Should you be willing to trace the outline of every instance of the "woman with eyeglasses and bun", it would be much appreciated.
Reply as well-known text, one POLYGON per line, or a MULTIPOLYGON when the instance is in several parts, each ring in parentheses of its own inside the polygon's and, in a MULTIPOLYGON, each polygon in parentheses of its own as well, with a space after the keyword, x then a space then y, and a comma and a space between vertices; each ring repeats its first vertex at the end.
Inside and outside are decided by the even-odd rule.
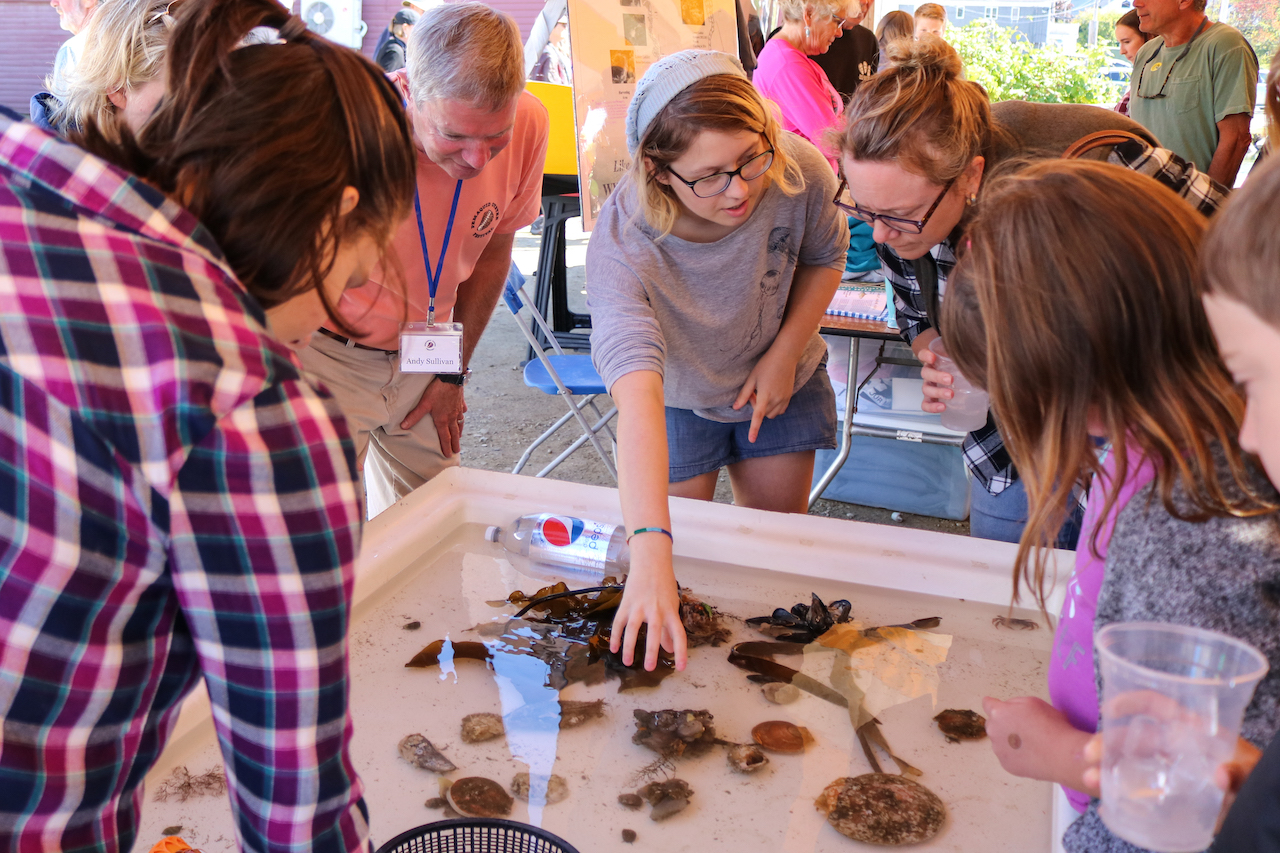
POLYGON ((844 215, 830 202, 837 188, 833 171, 814 145, 781 129, 735 58, 719 52, 690 50, 668 56, 653 64, 638 85, 627 115, 627 139, 633 166, 603 206, 587 251, 593 359, 618 409, 618 469, 621 504, 631 546, 631 569, 612 633, 612 648, 632 662, 640 630, 645 627, 644 666, 657 666, 660 645, 673 655, 676 668, 686 665, 686 643, 673 564, 668 494, 711 501, 720 470, 727 467, 736 505, 776 511, 805 513, 816 449, 835 447, 835 397, 824 366, 825 347, 818 334, 819 322, 838 285, 849 238, 844 215))
MULTIPOLYGON (((923 363, 924 411, 941 414, 952 395, 950 375, 933 368, 936 358, 928 344, 939 336, 938 308, 963 243, 971 208, 980 198, 985 175, 1025 159, 1060 157, 1074 142, 1095 131, 1120 129, 1142 137, 1112 147, 1108 161, 1152 176, 1172 187, 1202 212, 1211 213, 1225 191, 1169 151, 1147 144, 1153 139, 1135 122, 1108 109, 1072 104, 1035 104, 1013 101, 992 105, 982 86, 964 79, 961 60, 952 47, 938 38, 917 41, 900 40, 889 43, 890 66, 863 85, 850 99, 837 144, 842 179, 836 205, 853 217, 872 224, 883 273, 894 289, 898 322, 916 357, 923 363)), ((963 452, 972 475, 970 522, 973 536, 1017 543, 1027 519, 1026 496, 994 420, 965 436, 963 452)), ((1074 548, 1083 507, 1073 512, 1055 540, 1059 547, 1074 548)))

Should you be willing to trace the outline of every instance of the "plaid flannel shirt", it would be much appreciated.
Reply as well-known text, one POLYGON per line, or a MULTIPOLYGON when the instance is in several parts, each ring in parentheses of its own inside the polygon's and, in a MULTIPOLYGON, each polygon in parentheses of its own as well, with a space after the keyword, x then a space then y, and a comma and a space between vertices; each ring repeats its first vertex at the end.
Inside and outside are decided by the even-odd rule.
MULTIPOLYGON (((1108 157, 1108 162, 1148 175, 1176 192, 1204 216, 1212 215, 1226 198, 1228 190, 1190 163, 1167 149, 1154 148, 1139 140, 1129 140, 1113 147, 1108 157)), ((992 495, 998 495, 1016 481, 1017 473, 993 418, 989 416, 987 424, 967 435, 962 448, 966 464, 973 475, 992 495)), ((927 306, 911 262, 902 260, 888 245, 876 244, 885 277, 893 287, 898 321, 905 339, 909 342, 932 326, 927 317, 927 306)), ((938 271, 938 299, 944 297, 946 283, 956 263, 955 245, 949 239, 931 249, 938 271)), ((1080 490, 1079 499, 1082 505, 1086 495, 1080 490)))
POLYGON ((247 851, 367 851, 367 816, 350 756, 345 643, 361 520, 352 442, 336 403, 304 381, 286 349, 269 337, 261 307, 238 285, 210 236, 190 214, 141 182, 34 127, 0 115, 0 718, 0 851, 129 851, 136 833, 143 779, 171 733, 180 702, 202 676, 209 690, 240 846, 247 851))

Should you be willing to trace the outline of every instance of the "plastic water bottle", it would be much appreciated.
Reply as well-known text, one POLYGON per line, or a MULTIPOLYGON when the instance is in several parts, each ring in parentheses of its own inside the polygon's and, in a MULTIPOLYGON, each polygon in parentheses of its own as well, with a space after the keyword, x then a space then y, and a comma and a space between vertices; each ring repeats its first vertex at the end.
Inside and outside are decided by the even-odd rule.
POLYGON ((568 516, 543 513, 526 515, 516 519, 508 528, 489 526, 484 534, 487 541, 501 544, 508 552, 525 556, 534 564, 553 569, 568 579, 594 585, 609 575, 620 576, 629 570, 629 554, 624 527, 568 516))

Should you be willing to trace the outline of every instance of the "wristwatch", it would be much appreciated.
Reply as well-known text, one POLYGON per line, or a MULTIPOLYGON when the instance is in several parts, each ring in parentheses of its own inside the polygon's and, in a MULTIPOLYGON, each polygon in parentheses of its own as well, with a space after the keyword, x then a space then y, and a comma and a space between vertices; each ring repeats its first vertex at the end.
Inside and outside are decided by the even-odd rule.
POLYGON ((436 374, 436 379, 445 383, 461 387, 466 385, 469 380, 471 373, 471 369, 466 369, 461 374, 436 374))

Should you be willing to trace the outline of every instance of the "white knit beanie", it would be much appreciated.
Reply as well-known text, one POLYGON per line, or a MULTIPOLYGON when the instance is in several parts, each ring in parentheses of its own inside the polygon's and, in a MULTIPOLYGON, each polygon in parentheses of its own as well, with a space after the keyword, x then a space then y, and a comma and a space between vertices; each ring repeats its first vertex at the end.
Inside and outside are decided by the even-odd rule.
POLYGON ((638 83, 627 112, 626 131, 628 151, 633 157, 638 150, 641 138, 658 113, 678 94, 692 84, 706 77, 723 74, 734 75, 748 79, 738 58, 722 52, 697 49, 690 49, 665 56, 650 66, 638 83))

